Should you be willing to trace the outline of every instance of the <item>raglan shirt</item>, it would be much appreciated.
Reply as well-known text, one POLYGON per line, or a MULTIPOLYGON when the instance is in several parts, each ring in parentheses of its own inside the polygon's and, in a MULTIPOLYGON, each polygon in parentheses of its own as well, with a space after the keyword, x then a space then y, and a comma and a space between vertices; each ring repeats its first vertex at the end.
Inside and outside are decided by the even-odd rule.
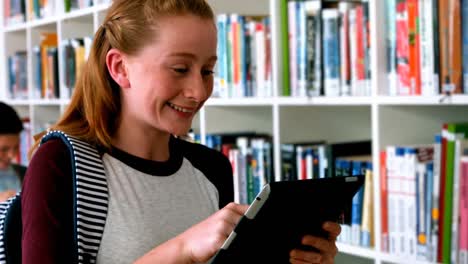
MULTIPOLYGON (((232 168, 227 158, 221 153, 198 144, 191 143, 171 137, 170 144, 170 158, 165 163, 141 159, 115 148, 109 153, 104 153, 102 157, 108 183, 109 195, 108 214, 98 254, 98 263, 130 263, 156 246, 204 219, 233 200, 233 189, 232 168)), ((22 194, 23 229, 22 251, 23 263, 73 263, 74 256, 73 233, 73 205, 71 167, 70 158, 64 143, 59 140, 50 140, 39 148, 30 163, 24 182, 22 194)))

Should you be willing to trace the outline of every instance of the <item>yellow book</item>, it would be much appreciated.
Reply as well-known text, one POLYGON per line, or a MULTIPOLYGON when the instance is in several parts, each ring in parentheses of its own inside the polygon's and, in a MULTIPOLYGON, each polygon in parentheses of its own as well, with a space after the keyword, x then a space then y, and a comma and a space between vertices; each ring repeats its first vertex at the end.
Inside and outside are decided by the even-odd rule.
POLYGON ((48 56, 47 51, 49 47, 57 47, 58 44, 57 33, 53 32, 43 32, 45 33, 41 33, 41 41, 40 45, 41 55, 41 62, 42 74, 41 72, 42 80, 42 95, 41 93, 42 98, 49 98, 51 95, 47 92, 51 90, 47 88, 50 81, 48 79, 50 75, 48 72, 49 68, 48 64, 48 56))
POLYGON ((361 239, 361 246, 366 247, 373 247, 374 243, 373 239, 374 237, 373 222, 373 202, 372 204, 373 198, 373 173, 370 169, 366 170, 365 179, 364 194, 362 212, 362 224, 361 228, 362 232, 361 239))

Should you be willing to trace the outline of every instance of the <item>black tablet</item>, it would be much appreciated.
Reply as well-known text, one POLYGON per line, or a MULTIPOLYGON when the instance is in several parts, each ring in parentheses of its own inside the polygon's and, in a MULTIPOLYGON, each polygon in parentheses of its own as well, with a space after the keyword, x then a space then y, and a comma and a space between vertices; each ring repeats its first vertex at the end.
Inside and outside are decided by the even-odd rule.
POLYGON ((292 249, 304 247, 300 243, 302 237, 307 234, 325 237, 329 236, 322 228, 322 224, 326 221, 342 222, 345 210, 349 210, 354 195, 364 183, 364 176, 350 176, 348 177, 341 177, 305 180, 274 182, 266 185, 257 196, 221 248, 213 258, 210 264, 271 263, 280 264, 289 263, 289 254, 292 249))

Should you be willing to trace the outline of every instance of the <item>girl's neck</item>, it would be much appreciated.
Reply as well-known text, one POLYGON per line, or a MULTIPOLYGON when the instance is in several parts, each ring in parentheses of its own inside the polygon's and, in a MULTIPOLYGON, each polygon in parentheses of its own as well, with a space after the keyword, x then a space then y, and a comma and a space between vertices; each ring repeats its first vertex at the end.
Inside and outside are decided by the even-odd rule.
POLYGON ((170 135, 169 133, 157 130, 153 128, 146 127, 146 128, 137 126, 134 124, 130 124, 127 122, 121 122, 121 123, 117 130, 117 133, 113 136, 112 145, 134 156, 149 160, 160 161, 168 161, 170 154, 169 147, 170 135))

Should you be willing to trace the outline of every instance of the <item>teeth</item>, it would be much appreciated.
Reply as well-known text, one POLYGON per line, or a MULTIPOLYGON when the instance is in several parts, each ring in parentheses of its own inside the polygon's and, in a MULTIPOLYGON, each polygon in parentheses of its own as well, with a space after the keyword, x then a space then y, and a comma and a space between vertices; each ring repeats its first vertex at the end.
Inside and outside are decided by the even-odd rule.
POLYGON ((182 108, 171 103, 168 103, 169 106, 174 109, 178 111, 186 113, 190 113, 194 111, 191 110, 187 110, 189 109, 182 108))

